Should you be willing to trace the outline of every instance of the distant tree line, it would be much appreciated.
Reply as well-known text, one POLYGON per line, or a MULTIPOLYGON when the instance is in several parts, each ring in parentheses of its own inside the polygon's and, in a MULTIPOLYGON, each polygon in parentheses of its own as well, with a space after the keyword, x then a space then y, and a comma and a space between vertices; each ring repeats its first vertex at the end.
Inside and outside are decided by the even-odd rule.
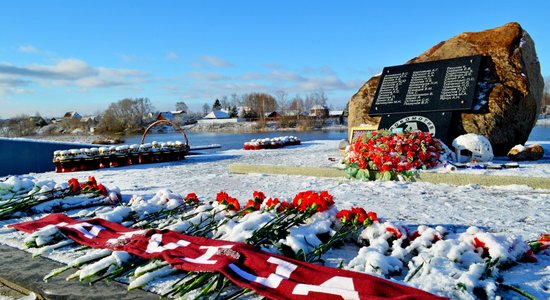
POLYGON ((229 96, 223 96, 215 101, 212 106, 205 102, 202 107, 202 112, 204 116, 212 110, 225 110, 229 112, 235 110, 239 107, 245 107, 250 110, 246 112, 248 117, 262 118, 267 113, 277 111, 284 114, 289 111, 301 114, 310 110, 313 106, 318 105, 326 106, 328 98, 322 89, 308 94, 304 97, 297 95, 291 98, 285 91, 278 91, 273 94, 259 92, 247 93, 240 95, 234 93, 229 96))
MULTIPOLYGON (((98 113, 98 123, 86 124, 77 119, 65 118, 56 121, 55 126, 48 126, 45 130, 38 130, 50 124, 51 120, 43 120, 38 112, 34 117, 24 114, 5 120, 0 120, 0 136, 26 136, 35 135, 40 131, 41 134, 61 134, 75 131, 88 132, 92 126, 98 134, 125 134, 142 132, 145 127, 153 121, 157 114, 149 98, 126 98, 110 104, 104 112, 98 113)), ((184 101, 175 102, 175 108, 178 113, 185 112, 185 117, 179 117, 178 121, 182 124, 197 120, 213 110, 226 110, 230 117, 241 117, 265 122, 265 116, 276 110, 281 116, 280 125, 294 127, 308 120, 298 120, 300 116, 309 112, 310 108, 316 105, 326 106, 328 98, 322 89, 305 95, 295 95, 291 98, 285 91, 278 91, 272 94, 260 92, 245 93, 240 95, 235 93, 216 99, 213 104, 204 103, 200 112, 192 112, 184 101)))

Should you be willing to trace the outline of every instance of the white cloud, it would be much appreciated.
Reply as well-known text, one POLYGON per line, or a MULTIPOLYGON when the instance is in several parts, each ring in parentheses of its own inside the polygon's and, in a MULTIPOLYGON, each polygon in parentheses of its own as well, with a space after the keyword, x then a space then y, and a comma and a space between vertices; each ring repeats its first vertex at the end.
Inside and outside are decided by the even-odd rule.
POLYGON ((28 94, 33 93, 33 90, 27 89, 22 87, 29 85, 28 81, 16 78, 17 77, 2 75, 0 73, 0 96, 4 96, 10 94, 28 94))
POLYGON ((92 76, 97 72, 81 60, 73 59, 64 59, 53 65, 33 65, 22 67, 9 64, 0 64, 0 74, 9 75, 28 77, 34 77, 48 79, 75 79, 87 76, 92 76))
POLYGON ((227 80, 231 78, 227 76, 226 76, 221 73, 217 72, 190 72, 186 74, 193 79, 203 81, 216 81, 227 80))
POLYGON ((302 81, 306 80, 305 78, 294 72, 288 71, 273 70, 268 76, 268 79, 278 81, 302 81))
POLYGON ((245 73, 237 77, 239 80, 248 81, 260 80, 283 81, 296 81, 298 82, 306 80, 306 79, 297 73, 290 71, 272 70, 268 73, 259 73, 255 72, 245 73))
POLYGON ((335 73, 335 71, 331 68, 327 66, 317 67, 307 67, 307 66, 303 68, 303 72, 307 74, 317 74, 330 75, 334 75, 335 73))
POLYGON ((282 90, 290 94, 297 94, 302 95, 321 90, 327 92, 329 96, 341 94, 347 94, 352 95, 365 82, 362 80, 344 80, 339 77, 334 70, 329 67, 324 66, 318 67, 302 67, 300 71, 292 70, 280 65, 263 65, 264 71, 245 72, 238 74, 223 72, 188 72, 186 75, 190 82, 181 84, 178 88, 166 88, 167 93, 176 94, 188 99, 206 99, 229 95, 233 93, 242 94, 253 92, 260 92, 273 93, 282 90))
POLYGON ((205 55, 201 57, 201 61, 209 66, 215 67, 222 68, 232 67, 234 65, 230 62, 225 60, 218 57, 206 55, 205 55))
POLYGON ((23 46, 19 46, 18 49, 20 52, 34 54, 39 53, 39 50, 33 46, 31 45, 21 45, 23 46))
POLYGON ((4 87, 13 87, 22 82, 29 84, 34 81, 45 86, 51 85, 58 86, 74 86, 86 90, 92 88, 108 87, 130 85, 144 81, 145 73, 136 70, 124 69, 117 69, 101 67, 94 67, 81 60, 75 59, 63 59, 52 65, 38 65, 18 66, 10 64, 0 64, 0 82, 3 82, 4 87), (9 81, 4 78, 9 78, 9 81))
POLYGON ((327 76, 323 77, 310 78, 304 81, 297 84, 296 86, 298 90, 309 91, 313 91, 317 90, 322 89, 326 91, 331 90, 345 89, 348 88, 340 79, 335 76, 327 76))
POLYGON ((169 60, 175 60, 179 59, 179 58, 178 54, 172 51, 167 51, 166 55, 166 59, 169 60))

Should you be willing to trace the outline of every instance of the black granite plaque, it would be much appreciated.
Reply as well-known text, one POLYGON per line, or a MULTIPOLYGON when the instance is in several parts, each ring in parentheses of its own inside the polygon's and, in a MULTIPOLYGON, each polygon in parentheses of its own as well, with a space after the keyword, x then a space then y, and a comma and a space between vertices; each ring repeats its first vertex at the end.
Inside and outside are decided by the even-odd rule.
POLYGON ((474 95, 481 56, 471 56, 452 59, 388 67, 384 67, 369 115, 377 115, 435 111, 466 110, 471 109, 474 95))
POLYGON ((409 131, 415 131, 430 132, 433 136, 443 140, 446 139, 450 122, 451 122, 452 112, 426 112, 424 113, 417 113, 408 115, 400 114, 383 115, 380 122, 379 127, 381 129, 386 129, 394 132, 409 131))

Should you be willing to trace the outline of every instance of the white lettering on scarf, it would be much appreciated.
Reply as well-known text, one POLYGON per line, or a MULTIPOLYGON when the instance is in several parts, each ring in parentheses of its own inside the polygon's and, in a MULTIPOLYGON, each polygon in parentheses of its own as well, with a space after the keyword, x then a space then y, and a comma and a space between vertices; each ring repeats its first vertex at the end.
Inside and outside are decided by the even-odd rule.
POLYGON ((353 279, 348 277, 335 276, 320 285, 300 284, 296 285, 292 293, 296 295, 307 295, 311 292, 317 292, 321 293, 339 295, 346 299, 355 299, 360 300, 358 292, 354 288, 353 279), (341 287, 349 287, 352 289, 344 289, 341 287))
POLYGON ((85 222, 75 224, 66 226, 64 227, 75 229, 84 235, 84 237, 89 238, 87 239, 92 239, 98 236, 99 232, 105 229, 105 228, 99 225, 95 225, 85 222), (90 229, 86 229, 85 226, 91 227, 90 229))
POLYGON ((217 254, 217 253, 220 248, 224 248, 229 249, 233 247, 233 245, 224 245, 220 246, 202 246, 198 248, 201 249, 207 249, 207 251, 202 256, 195 258, 190 258, 184 257, 181 259, 192 263, 205 264, 216 264, 218 260, 210 260, 213 256, 217 254))
POLYGON ((161 252, 167 250, 171 250, 175 249, 179 247, 185 247, 191 244, 190 242, 183 240, 178 240, 176 243, 172 242, 162 246, 159 245, 162 243, 162 234, 154 234, 150 237, 149 242, 146 251, 148 253, 154 253, 161 252))
POLYGON ((276 288, 279 286, 283 279, 288 279, 292 273, 297 267, 297 265, 291 263, 274 257, 271 257, 266 261, 277 265, 275 273, 271 273, 268 277, 264 277, 256 276, 243 270, 233 263, 228 266, 236 273, 243 278, 249 281, 258 283, 264 286, 271 288, 276 288))

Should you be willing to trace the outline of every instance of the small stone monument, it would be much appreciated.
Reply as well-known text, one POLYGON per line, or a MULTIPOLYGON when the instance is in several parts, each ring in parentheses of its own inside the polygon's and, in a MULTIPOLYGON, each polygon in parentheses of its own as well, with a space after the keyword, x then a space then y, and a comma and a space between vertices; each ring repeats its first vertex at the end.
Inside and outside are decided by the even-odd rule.
MULTIPOLYGON (((457 136, 468 133, 474 133, 486 136, 492 144, 495 155, 501 156, 506 155, 513 146, 525 143, 536 122, 542 99, 544 83, 533 41, 527 32, 517 23, 509 23, 500 27, 479 32, 470 32, 462 33, 446 41, 439 43, 417 57, 410 60, 405 64, 414 64, 439 61, 464 57, 479 57, 479 65, 470 109, 445 113, 443 117, 449 121, 445 137, 439 137, 449 144, 457 136)), ((371 113, 371 107, 379 86, 381 74, 369 79, 349 101, 348 129, 364 124, 379 124, 382 117, 371 113)))

